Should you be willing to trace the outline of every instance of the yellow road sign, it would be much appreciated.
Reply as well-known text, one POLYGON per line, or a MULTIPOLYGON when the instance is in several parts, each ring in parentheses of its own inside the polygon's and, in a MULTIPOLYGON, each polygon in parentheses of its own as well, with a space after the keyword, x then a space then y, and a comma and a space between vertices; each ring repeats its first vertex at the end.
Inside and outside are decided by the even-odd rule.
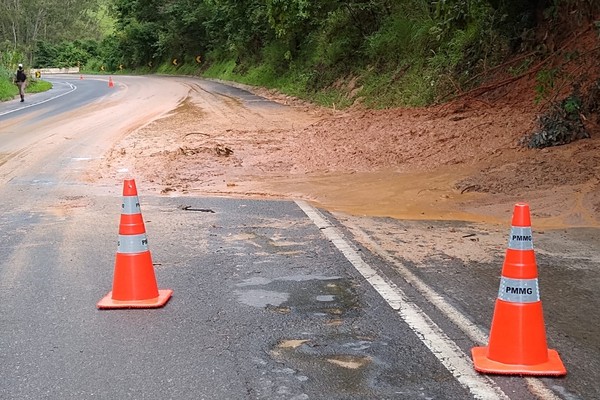
POLYGON ((200 55, 199 55, 195 57, 195 59, 197 63, 201 63, 202 62, 201 57, 200 55))
POLYGON ((178 66, 178 61, 175 57, 175 59, 173 59, 172 63, 174 66, 178 66))

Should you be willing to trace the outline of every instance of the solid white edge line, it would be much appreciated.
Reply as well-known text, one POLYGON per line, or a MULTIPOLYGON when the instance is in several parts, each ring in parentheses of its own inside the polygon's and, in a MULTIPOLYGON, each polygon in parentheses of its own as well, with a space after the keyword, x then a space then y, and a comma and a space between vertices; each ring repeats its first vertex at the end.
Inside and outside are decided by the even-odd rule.
POLYGON ((308 217, 339 250, 365 279, 400 316, 423 343, 454 377, 464 387, 477 399, 509 399, 509 397, 487 377, 481 375, 475 371, 471 364, 470 359, 419 307, 408 301, 403 291, 392 282, 388 281, 381 276, 369 265, 362 258, 356 250, 354 250, 338 229, 331 225, 321 213, 306 202, 298 200, 296 203, 308 217))
POLYGON ((410 283, 418 292, 437 308, 451 321, 458 327, 472 340, 477 343, 484 344, 488 342, 488 337, 486 333, 472 322, 458 310, 430 287, 413 274, 410 270, 397 260, 391 256, 384 250, 360 228, 354 224, 350 223, 344 224, 360 237, 359 241, 361 241, 376 254, 383 258, 387 262, 394 265, 394 268, 406 282, 410 283))
POLYGON ((60 83, 64 83, 68 84, 71 88, 71 90, 67 92, 61 94, 47 99, 45 100, 34 103, 31 103, 17 109, 12 110, 4 112, 5 113, 0 113, 0 116, 8 115, 8 114, 26 109, 32 107, 40 105, 50 101, 54 100, 71 93, 76 90, 77 90, 77 86, 68 82, 58 82, 60 83))
MULTIPOLYGON (((372 251, 394 266, 394 268, 406 282, 410 283, 417 291, 439 310, 464 333, 473 341, 482 345, 488 344, 489 336, 480 328, 473 323, 468 318, 425 283, 413 274, 408 268, 388 253, 372 239, 359 227, 355 223, 348 222, 344 224, 356 235, 359 235, 362 242, 372 251)), ((524 379, 531 393, 539 399, 548 400, 559 400, 561 399, 538 378, 532 377, 525 377, 524 379)))

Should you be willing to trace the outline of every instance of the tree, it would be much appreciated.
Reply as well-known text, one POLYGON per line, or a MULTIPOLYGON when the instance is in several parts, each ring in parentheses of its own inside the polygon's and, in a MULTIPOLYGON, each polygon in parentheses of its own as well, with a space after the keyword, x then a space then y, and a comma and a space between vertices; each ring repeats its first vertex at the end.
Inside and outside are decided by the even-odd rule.
POLYGON ((97 9, 102 0, 0 0, 0 42, 5 41, 10 42, 14 50, 21 49, 27 54, 30 62, 37 41, 41 40, 56 43, 62 41, 93 36, 97 33, 96 24, 89 11, 97 9))

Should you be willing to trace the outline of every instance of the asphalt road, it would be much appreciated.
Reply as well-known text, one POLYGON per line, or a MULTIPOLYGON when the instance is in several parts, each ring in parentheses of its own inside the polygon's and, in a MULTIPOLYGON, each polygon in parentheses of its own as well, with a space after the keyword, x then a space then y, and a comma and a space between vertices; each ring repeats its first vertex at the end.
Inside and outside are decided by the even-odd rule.
MULTIPOLYGON (((80 179, 87 160, 102 156, 112 139, 138 123, 123 116, 106 120, 93 117, 98 104, 114 106, 117 116, 122 92, 110 91, 103 79, 59 78, 56 91, 28 99, 26 105, 64 93, 55 99, 24 109, 12 103, 0 105, 0 366, 0 398, 5 399, 439 399, 555 399, 598 399, 597 381, 599 368, 597 274, 596 231, 545 232, 539 260, 546 266, 542 296, 552 298, 547 307, 549 344, 559 350, 570 374, 563 378, 488 377, 472 370, 470 348, 485 341, 497 288, 501 256, 493 263, 465 265, 455 259, 432 254, 423 265, 415 265, 381 247, 376 232, 356 229, 360 222, 343 219, 302 202, 190 197, 171 198, 146 195, 143 181, 137 184, 159 288, 174 289, 173 298, 160 310, 96 310, 96 303, 111 289, 121 200, 120 184, 106 187, 87 184, 80 179), (577 242, 581 256, 562 250, 577 242)), ((215 83, 213 89, 260 107, 264 100, 215 83)), ((145 78, 130 78, 120 90, 145 102, 149 97, 139 88, 145 78)), ((433 229, 476 230, 468 224, 426 222, 433 229)), ((415 222, 385 221, 408 232, 397 240, 408 241, 415 222)))
POLYGON ((64 76, 50 76, 44 79, 52 83, 53 87, 52 90, 34 95, 27 95, 25 104, 15 101, 7 102, 0 107, 0 120, 27 115, 29 123, 34 123, 56 115, 70 111, 74 108, 82 106, 103 96, 109 95, 111 91, 106 78, 95 78, 77 79, 72 77, 64 76))

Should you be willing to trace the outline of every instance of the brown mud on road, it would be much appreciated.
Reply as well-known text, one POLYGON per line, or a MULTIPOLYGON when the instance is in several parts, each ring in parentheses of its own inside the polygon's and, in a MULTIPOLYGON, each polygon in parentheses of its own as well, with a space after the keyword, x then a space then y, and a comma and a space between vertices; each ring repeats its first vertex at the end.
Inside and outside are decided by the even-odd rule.
POLYGON ((144 189, 167 195, 216 195, 306 199, 333 211, 369 216, 387 216, 406 219, 455 220, 507 224, 515 201, 528 201, 537 227, 599 226, 600 207, 600 141, 594 131, 591 138, 567 145, 540 150, 523 148, 518 142, 534 128, 535 112, 522 101, 511 105, 510 100, 494 105, 481 102, 465 102, 424 109, 362 110, 338 111, 320 108, 262 91, 262 95, 278 102, 281 106, 245 103, 233 97, 211 93, 202 87, 202 81, 186 80, 190 93, 171 113, 135 131, 116 144, 90 177, 92 181, 116 182, 124 174, 137 176, 144 189))

